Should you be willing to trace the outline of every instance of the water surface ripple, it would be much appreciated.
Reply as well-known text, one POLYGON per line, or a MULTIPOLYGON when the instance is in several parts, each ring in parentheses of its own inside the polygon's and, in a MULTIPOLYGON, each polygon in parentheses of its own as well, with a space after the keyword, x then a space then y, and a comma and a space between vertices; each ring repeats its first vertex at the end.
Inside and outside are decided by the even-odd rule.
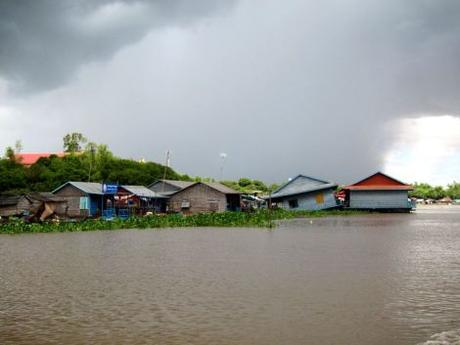
POLYGON ((416 214, 376 215, 285 221, 274 231, 255 229, 193 229, 137 230, 52 234, 0 235, 0 344, 239 344, 355 344, 409 345, 422 344, 460 344, 460 212, 453 208, 428 211, 420 210, 416 214))

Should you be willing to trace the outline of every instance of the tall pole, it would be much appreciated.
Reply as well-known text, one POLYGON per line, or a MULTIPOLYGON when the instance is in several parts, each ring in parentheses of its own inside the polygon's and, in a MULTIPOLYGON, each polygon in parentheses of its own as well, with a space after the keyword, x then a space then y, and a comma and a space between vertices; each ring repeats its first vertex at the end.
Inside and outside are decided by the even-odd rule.
POLYGON ((268 208, 269 224, 269 228, 272 228, 272 213, 271 215, 272 203, 271 197, 272 195, 272 190, 270 186, 269 193, 269 199, 268 208))
POLYGON ((171 157, 170 154, 170 150, 167 150, 166 155, 164 171, 163 177, 162 186, 161 192, 163 193, 164 192, 165 182, 164 180, 166 179, 167 171, 168 168, 170 168, 170 161, 171 157))
POLYGON ((91 182, 91 176, 92 168, 95 152, 95 146, 91 144, 90 145, 90 164, 89 171, 88 182, 91 182))
POLYGON ((220 156, 221 160, 220 173, 220 181, 224 180, 223 179, 224 173, 224 169, 225 159, 227 158, 227 154, 225 153, 221 153, 220 156))

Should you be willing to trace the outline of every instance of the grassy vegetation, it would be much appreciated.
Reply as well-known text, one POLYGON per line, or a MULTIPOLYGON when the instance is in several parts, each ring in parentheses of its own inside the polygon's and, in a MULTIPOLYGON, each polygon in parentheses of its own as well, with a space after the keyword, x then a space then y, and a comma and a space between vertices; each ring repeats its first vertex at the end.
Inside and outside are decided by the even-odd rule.
POLYGON ((126 220, 117 219, 110 221, 92 219, 79 222, 57 222, 35 223, 26 223, 20 219, 13 220, 6 224, 0 225, 0 234, 32 233, 53 232, 69 232, 103 230, 133 229, 168 228, 193 227, 261 227, 269 228, 275 225, 273 221, 278 220, 305 217, 318 217, 344 215, 351 215, 362 214, 363 212, 343 210, 317 211, 296 211, 274 210, 272 211, 262 210, 254 213, 236 212, 214 213, 199 214, 188 216, 184 216, 179 214, 169 215, 156 215, 141 217, 133 217, 126 220))

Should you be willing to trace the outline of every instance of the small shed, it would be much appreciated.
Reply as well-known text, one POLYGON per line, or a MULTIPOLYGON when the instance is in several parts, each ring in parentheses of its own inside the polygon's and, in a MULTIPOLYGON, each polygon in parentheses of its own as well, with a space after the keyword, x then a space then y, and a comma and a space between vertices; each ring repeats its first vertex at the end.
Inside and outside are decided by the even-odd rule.
POLYGON ((171 195, 177 192, 194 184, 196 182, 171 180, 161 179, 163 180, 158 180, 149 185, 148 188, 156 193, 167 196, 171 195))
POLYGON ((398 212, 408 212, 414 207, 408 196, 408 192, 413 189, 411 185, 402 182, 381 172, 378 172, 344 188, 346 195, 345 203, 346 207, 353 209, 376 210, 398 212))
POLYGON ((115 196, 115 207, 118 209, 128 209, 130 214, 144 214, 148 212, 166 212, 166 205, 168 197, 165 196, 153 191, 145 186, 135 185, 123 185, 119 186, 117 194, 115 196))
POLYGON ((42 221, 54 214, 61 216, 65 216, 66 208, 66 200, 50 193, 36 192, 32 193, 14 196, 0 196, 0 216, 5 217, 9 217, 13 216, 18 217, 24 217, 29 220, 38 220, 42 221))
POLYGON ((271 202, 282 208, 292 210, 320 210, 338 207, 338 204, 334 195, 337 186, 338 185, 332 182, 304 175, 299 175, 294 178, 274 191, 271 196, 271 202))
POLYGON ((449 196, 447 196, 437 201, 437 203, 441 204, 450 205, 453 203, 452 197, 451 199, 449 196))
POLYGON ((219 183, 195 182, 171 195, 168 203, 169 211, 176 212, 181 212, 185 214, 191 214, 209 212, 213 212, 236 211, 240 210, 241 198, 241 193, 234 190, 219 183))
POLYGON ((28 215, 33 204, 31 200, 24 195, 16 195, 14 196, 0 196, 0 217, 5 217, 24 216, 28 215))
POLYGON ((38 220, 43 221, 50 217, 50 216, 55 215, 62 217, 66 217, 68 208, 67 207, 67 200, 64 198, 55 195, 51 193, 43 192, 36 192, 32 193, 28 193, 26 197, 32 202, 31 215, 30 220, 38 220))
POLYGON ((72 181, 66 183, 55 189, 52 193, 63 198, 67 201, 67 213, 69 217, 88 217, 100 215, 105 207, 104 202, 105 198, 104 197, 103 188, 101 183, 87 182, 78 182, 72 181))

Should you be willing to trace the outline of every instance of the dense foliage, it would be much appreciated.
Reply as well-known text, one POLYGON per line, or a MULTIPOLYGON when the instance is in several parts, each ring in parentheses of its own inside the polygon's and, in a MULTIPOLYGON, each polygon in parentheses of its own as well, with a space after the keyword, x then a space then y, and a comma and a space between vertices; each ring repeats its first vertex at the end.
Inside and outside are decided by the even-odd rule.
POLYGON ((263 182, 259 180, 252 180, 248 178, 241 178, 237 181, 222 181, 221 183, 235 190, 239 191, 243 193, 248 193, 252 194, 254 193, 263 194, 267 194, 273 191, 279 187, 277 184, 267 185, 263 182))
MULTIPOLYGON (((90 142, 80 133, 69 133, 63 139, 63 147, 66 153, 64 157, 51 156, 47 158, 41 158, 35 164, 26 168, 18 161, 17 154, 23 149, 20 141, 16 142, 15 147, 6 147, 4 158, 0 160, 0 193, 13 194, 23 193, 31 191, 51 191, 68 181, 82 181, 101 182, 105 181, 116 182, 120 184, 143 185, 148 185, 158 179, 164 178, 177 180, 215 182, 212 178, 191 177, 179 174, 170 168, 153 162, 141 162, 115 157, 106 145, 90 142)), ((222 183, 235 190, 245 193, 252 193, 267 194, 277 188, 275 184, 268 186, 261 181, 242 178, 237 181, 222 181, 222 183)))
POLYGON ((460 183, 454 182, 450 184, 445 188, 441 186, 432 186, 426 183, 416 183, 413 185, 414 189, 410 194, 410 196, 418 198, 429 199, 441 199, 445 197, 449 197, 453 199, 460 199, 460 183))
MULTIPOLYGON (((32 191, 51 191, 67 181, 84 181, 99 182, 108 181, 126 184, 147 185, 158 179, 165 177, 169 179, 184 179, 184 177, 168 167, 152 162, 141 162, 115 157, 105 145, 97 145, 93 143, 89 143, 84 151, 70 152, 64 157, 52 156, 48 158, 42 158, 30 167, 24 167, 17 159, 12 148, 7 148, 5 156, 0 162, 0 193, 18 193, 32 191)), ((73 150, 80 143, 66 143, 65 146, 71 145, 73 150)))
POLYGON ((68 232, 102 230, 135 229, 197 227, 263 227, 270 228, 275 225, 272 221, 300 217, 319 217, 335 215, 351 215, 363 213, 357 211, 339 210, 317 211, 289 211, 281 210, 260 210, 254 213, 238 212, 210 213, 205 213, 186 216, 180 214, 162 215, 155 215, 140 217, 132 217, 126 220, 117 219, 109 221, 98 219, 92 219, 81 222, 58 222, 36 223, 26 223, 19 219, 11 220, 7 223, 0 226, 0 233, 9 234, 39 232, 68 232))

